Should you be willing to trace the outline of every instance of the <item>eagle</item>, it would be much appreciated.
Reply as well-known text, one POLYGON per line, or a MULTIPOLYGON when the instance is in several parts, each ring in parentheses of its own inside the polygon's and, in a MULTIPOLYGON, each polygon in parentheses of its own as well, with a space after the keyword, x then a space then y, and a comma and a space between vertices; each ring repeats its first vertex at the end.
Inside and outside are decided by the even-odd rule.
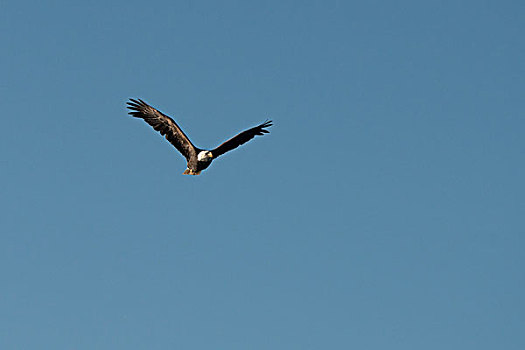
POLYGON ((212 150, 207 150, 196 147, 193 144, 174 120, 146 103, 140 99, 130 99, 127 107, 131 116, 142 119, 167 139, 187 160, 187 169, 182 173, 185 175, 200 175, 201 171, 209 167, 212 161, 227 152, 232 150, 249 141, 259 134, 261 136, 269 132, 266 128, 272 126, 272 121, 268 120, 259 125, 244 131, 231 138, 212 150))

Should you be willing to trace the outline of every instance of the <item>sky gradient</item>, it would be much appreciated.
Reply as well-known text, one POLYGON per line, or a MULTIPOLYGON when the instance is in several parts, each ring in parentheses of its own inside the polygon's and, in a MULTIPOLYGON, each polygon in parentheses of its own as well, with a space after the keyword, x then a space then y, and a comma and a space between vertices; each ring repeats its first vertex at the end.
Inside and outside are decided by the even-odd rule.
POLYGON ((84 3, 7 0, 0 4, 0 91, 2 98, 0 155, 0 349, 14 349, 508 349, 525 349, 525 259, 524 70, 525 3, 518 1, 151 1, 117 1, 84 3), (139 97, 175 119, 197 147, 212 148, 240 131, 272 118, 271 132, 216 160, 200 177, 182 176, 186 163, 175 149, 144 122, 126 115, 126 99, 139 97))

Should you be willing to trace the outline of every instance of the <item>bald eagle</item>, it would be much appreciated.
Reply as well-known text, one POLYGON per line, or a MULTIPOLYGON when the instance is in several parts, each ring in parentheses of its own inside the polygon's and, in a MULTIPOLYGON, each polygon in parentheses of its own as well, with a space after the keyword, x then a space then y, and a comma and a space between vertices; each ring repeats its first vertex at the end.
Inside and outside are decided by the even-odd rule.
POLYGON ((152 107, 140 99, 131 99, 127 103, 130 115, 143 119, 151 126, 168 140, 187 160, 187 169, 182 173, 185 175, 200 175, 201 171, 209 167, 212 161, 221 155, 236 148, 252 139, 258 135, 263 135, 270 132, 264 128, 272 127, 272 121, 268 120, 261 124, 250 129, 244 131, 223 143, 213 150, 206 150, 195 147, 189 139, 173 119, 152 107))

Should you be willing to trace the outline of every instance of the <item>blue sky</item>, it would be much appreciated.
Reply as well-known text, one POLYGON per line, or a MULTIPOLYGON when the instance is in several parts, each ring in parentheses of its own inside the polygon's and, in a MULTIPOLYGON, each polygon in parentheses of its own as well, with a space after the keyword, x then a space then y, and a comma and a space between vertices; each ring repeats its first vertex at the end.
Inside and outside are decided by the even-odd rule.
POLYGON ((519 1, 199 1, 119 1, 80 3, 61 1, 3 1, 0 13, 2 123, 0 142, 0 345, 1 349, 521 349, 525 348, 524 189, 524 3, 519 1), (218 160, 199 177, 181 176, 186 164, 176 150, 143 122, 126 115, 125 102, 130 97, 141 98, 174 118, 198 147, 211 148, 239 131, 273 118, 272 134, 258 138, 218 160))

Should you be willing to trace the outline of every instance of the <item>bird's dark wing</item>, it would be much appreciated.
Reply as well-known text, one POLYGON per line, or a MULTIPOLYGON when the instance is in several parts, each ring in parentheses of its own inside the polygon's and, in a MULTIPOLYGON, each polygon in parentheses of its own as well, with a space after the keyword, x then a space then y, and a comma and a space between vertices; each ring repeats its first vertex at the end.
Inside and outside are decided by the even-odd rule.
POLYGON ((232 150, 254 138, 255 136, 259 135, 263 135, 270 132, 264 128, 272 126, 272 121, 270 120, 250 129, 246 130, 242 132, 230 139, 226 141, 219 146, 213 150, 211 152, 215 158, 227 152, 232 150))
POLYGON ((143 119, 157 131, 165 137, 188 161, 191 157, 195 157, 196 151, 195 147, 173 119, 145 103, 144 101, 140 100, 131 99, 127 103, 130 110, 129 114, 135 117, 143 119))

